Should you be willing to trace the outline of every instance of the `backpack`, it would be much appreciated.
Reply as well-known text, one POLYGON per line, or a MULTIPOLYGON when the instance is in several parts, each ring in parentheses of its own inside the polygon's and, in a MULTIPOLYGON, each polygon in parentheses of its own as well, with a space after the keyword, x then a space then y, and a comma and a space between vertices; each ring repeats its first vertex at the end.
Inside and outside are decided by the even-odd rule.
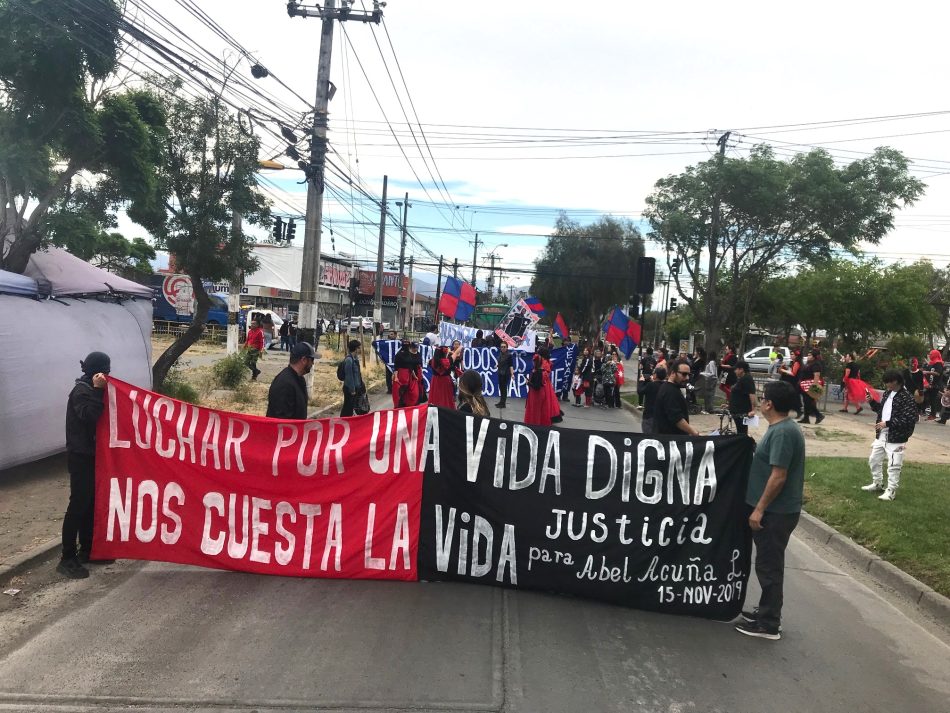
POLYGON ((345 364, 346 358, 345 358, 339 362, 337 368, 336 372, 338 380, 342 382, 345 381, 345 364))

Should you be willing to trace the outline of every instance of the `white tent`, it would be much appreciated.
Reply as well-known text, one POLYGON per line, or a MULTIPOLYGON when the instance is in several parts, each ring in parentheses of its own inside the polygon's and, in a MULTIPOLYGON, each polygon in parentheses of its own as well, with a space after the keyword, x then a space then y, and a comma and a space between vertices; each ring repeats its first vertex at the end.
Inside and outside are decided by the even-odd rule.
POLYGON ((113 376, 149 389, 151 382, 151 289, 94 267, 64 251, 53 249, 33 255, 25 275, 0 272, 0 399, 0 469, 35 460, 62 451, 65 446, 64 424, 67 395, 81 373, 79 361, 92 351, 104 351, 111 356, 113 376), (37 295, 52 295, 54 299, 36 299, 37 295))

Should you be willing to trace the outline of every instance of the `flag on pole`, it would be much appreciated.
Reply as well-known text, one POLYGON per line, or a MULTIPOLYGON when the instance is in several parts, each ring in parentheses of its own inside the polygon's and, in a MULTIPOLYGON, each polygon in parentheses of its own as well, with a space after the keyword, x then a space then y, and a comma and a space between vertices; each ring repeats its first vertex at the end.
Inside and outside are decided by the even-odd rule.
POLYGON ((524 299, 524 301, 534 313, 541 317, 546 316, 545 308, 538 298, 529 296, 524 299))
POLYGON ((474 311, 476 300, 476 294, 474 288, 469 284, 455 277, 447 277, 437 310, 451 319, 461 322, 467 320, 474 311))
POLYGON ((623 354, 625 359, 629 359, 634 350, 640 342, 641 333, 640 326, 636 321, 630 319, 620 308, 615 306, 611 311, 604 325, 605 340, 616 345, 623 354))
POLYGON ((560 312, 558 312, 553 323, 553 328, 555 332, 562 340, 567 338, 569 331, 567 326, 560 312))

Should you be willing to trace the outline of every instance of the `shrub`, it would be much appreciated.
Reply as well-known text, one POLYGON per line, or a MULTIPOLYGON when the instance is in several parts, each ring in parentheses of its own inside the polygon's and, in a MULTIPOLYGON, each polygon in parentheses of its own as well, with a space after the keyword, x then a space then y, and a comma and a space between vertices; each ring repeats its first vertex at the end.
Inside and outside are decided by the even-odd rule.
POLYGON ((197 390, 189 384, 183 381, 172 380, 166 379, 159 392, 168 397, 193 404, 199 404, 200 400, 199 394, 197 390))
POLYGON ((240 352, 224 357, 215 363, 212 368, 213 377, 216 383, 220 388, 229 389, 235 389, 244 382, 249 374, 244 355, 240 352))

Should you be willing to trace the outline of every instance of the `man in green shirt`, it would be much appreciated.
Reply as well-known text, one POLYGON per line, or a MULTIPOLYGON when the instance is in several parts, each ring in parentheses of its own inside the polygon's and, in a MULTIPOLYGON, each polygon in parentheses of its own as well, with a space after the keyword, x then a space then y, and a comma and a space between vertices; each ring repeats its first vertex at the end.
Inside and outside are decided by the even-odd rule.
POLYGON ((785 549, 800 517, 803 495, 805 445, 801 429, 787 414, 797 406, 793 386, 783 381, 766 383, 759 408, 769 425, 765 435, 756 447, 747 488, 746 502, 752 509, 748 519, 756 549, 755 571, 762 591, 758 607, 751 611, 742 611, 743 622, 736 625, 736 630, 745 635, 773 640, 781 639, 785 549))

